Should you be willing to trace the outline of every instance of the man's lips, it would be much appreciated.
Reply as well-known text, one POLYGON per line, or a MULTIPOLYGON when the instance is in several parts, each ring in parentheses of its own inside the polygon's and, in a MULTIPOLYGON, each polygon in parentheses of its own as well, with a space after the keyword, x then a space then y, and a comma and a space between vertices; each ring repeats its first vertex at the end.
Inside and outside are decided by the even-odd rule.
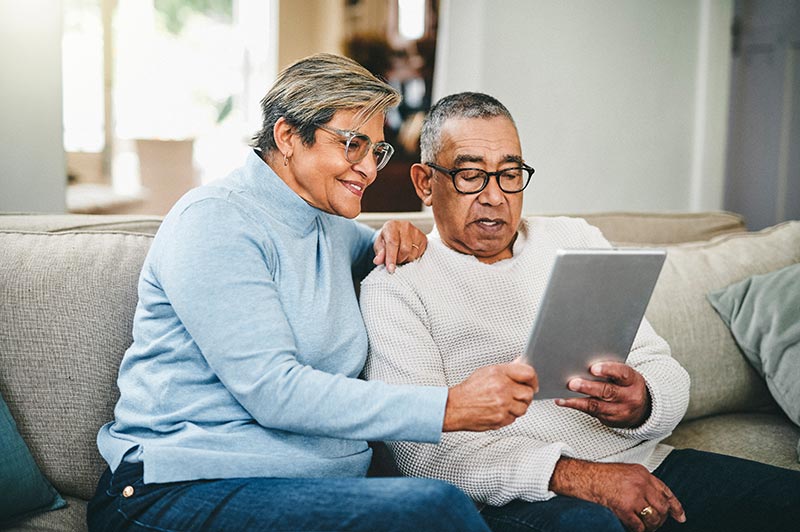
POLYGON ((359 182, 351 181, 340 181, 343 185, 346 188, 352 193, 360 198, 363 196, 363 192, 366 187, 366 185, 359 182))
POLYGON ((500 228, 506 224, 505 220, 496 218, 480 218, 473 221, 472 223, 483 229, 490 230, 495 230, 500 228))

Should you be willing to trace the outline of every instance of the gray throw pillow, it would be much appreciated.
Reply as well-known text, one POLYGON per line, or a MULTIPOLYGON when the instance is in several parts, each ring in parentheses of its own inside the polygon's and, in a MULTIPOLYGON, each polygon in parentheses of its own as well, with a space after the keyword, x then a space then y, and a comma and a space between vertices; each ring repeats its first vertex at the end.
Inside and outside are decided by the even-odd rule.
POLYGON ((736 342, 750 363, 766 381, 769 390, 776 401, 793 422, 800 426, 800 262, 769 273, 753 276, 708 295, 708 299, 729 328, 736 342))

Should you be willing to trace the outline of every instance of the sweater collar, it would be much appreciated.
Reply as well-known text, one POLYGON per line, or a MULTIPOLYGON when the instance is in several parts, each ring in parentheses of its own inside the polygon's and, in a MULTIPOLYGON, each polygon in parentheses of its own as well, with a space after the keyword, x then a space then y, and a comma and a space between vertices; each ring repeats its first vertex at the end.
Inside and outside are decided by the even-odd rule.
POLYGON ((306 235, 315 228, 317 218, 324 212, 319 209, 310 205, 288 186, 266 163, 255 150, 250 150, 244 168, 251 192, 275 220, 293 229, 301 236, 306 235))

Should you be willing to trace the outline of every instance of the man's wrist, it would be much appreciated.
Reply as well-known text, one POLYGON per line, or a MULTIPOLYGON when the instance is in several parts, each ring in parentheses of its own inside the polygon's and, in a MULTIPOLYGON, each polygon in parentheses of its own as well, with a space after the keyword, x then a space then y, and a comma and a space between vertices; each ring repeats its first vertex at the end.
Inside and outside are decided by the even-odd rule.
POLYGON ((586 498, 585 494, 589 487, 589 481, 590 475, 587 476, 588 469, 592 466, 591 462, 562 456, 556 463, 550 482, 549 489, 556 494, 581 498, 586 498))

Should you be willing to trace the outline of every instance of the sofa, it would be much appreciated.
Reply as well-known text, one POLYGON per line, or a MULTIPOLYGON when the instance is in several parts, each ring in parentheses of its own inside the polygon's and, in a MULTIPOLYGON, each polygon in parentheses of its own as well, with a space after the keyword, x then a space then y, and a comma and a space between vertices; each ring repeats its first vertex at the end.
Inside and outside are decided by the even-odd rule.
MULTIPOLYGON (((118 392, 115 384, 119 363, 131 340, 131 326, 137 299, 136 285, 140 268, 161 220, 156 216, 0 214, 0 393, 36 468, 66 503, 62 508, 37 513, 4 525, 11 530, 84 531, 86 505, 105 466, 94 445, 98 427, 111 419, 118 392)), ((670 343, 674 355, 692 375, 689 411, 667 442, 676 447, 689 447, 725 453, 799 470, 797 451, 800 430, 780 408, 759 372, 745 359, 730 330, 707 300, 707 294, 753 275, 766 273, 800 262, 800 222, 787 222, 760 232, 748 232, 742 217, 726 212, 699 213, 603 213, 580 215, 601 229, 608 239, 619 246, 664 246, 669 254, 646 314, 656 330, 670 343)), ((406 218, 427 232, 433 224, 429 212, 412 213, 364 213, 359 219, 376 228, 389 218, 406 218)), ((390 464, 375 463, 376 474, 390 470, 390 464)), ((388 458, 378 447, 376 462, 388 458)))

